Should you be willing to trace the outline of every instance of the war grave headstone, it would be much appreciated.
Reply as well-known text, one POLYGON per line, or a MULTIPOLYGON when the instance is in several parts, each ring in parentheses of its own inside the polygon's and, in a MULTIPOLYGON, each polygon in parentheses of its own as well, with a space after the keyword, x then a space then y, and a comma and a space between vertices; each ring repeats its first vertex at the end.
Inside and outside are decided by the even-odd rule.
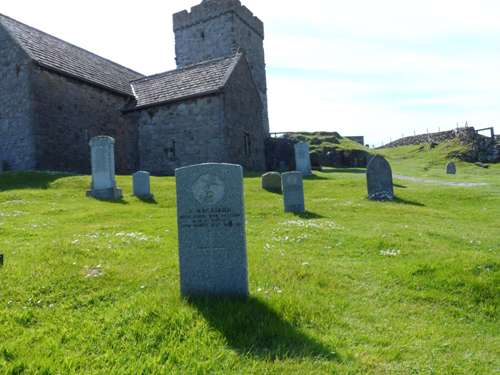
POLYGON ((282 187, 284 203, 285 212, 300 213, 304 213, 305 211, 304 195, 303 180, 303 176, 301 172, 296 171, 282 174, 282 187))
POLYGON ((392 171, 390 165, 384 157, 378 155, 371 158, 368 164, 367 171, 367 178, 368 198, 371 200, 394 200, 394 192, 392 175, 392 171))
POLYGON ((309 149, 309 145, 304 142, 300 142, 294 145, 295 156, 296 166, 296 170, 302 172, 303 176, 310 176, 312 173, 310 156, 309 149))
POLYGON ((456 164, 453 162, 451 162, 447 164, 446 169, 446 173, 449 174, 455 175, 457 171, 456 168, 456 164))
POLYGON ((240 165, 208 163, 176 169, 177 212, 181 293, 185 297, 202 296, 248 297, 248 280, 243 189, 243 171, 240 165))
POLYGON ((150 173, 145 171, 139 171, 135 173, 134 172, 133 176, 133 194, 137 197, 141 199, 150 200, 154 199, 154 197, 151 193, 150 188, 150 173))
POLYGON ((87 196, 93 197, 98 199, 111 200, 118 200, 122 198, 122 191, 116 187, 115 174, 114 145, 114 138, 107 136, 98 136, 91 139, 89 143, 91 150, 91 158, 92 180, 91 190, 87 192, 87 196))
POLYGON ((277 172, 269 172, 262 175, 262 187, 264 190, 268 190, 268 191, 281 193, 282 189, 281 184, 281 174, 277 172))

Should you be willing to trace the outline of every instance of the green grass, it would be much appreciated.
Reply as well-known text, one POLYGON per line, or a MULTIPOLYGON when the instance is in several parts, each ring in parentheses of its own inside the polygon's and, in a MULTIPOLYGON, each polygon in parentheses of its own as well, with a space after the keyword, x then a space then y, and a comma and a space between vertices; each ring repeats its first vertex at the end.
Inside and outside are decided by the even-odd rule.
MULTIPOLYGON (((0 374, 226 374, 494 374, 500 372, 499 304, 500 286, 500 165, 486 170, 460 163, 456 180, 480 180, 490 183, 484 187, 461 188, 397 181, 397 202, 381 203, 367 201, 363 170, 331 169, 305 181, 307 215, 297 216, 282 213, 282 196, 260 190, 260 178, 250 176, 245 179, 248 251, 251 295, 250 301, 197 300, 189 302, 180 298, 179 292, 174 178, 163 177, 151 180, 157 203, 145 203, 131 196, 131 177, 118 177, 118 184, 125 192, 124 202, 110 203, 84 198, 90 177, 34 173, 7 173, 0 176, 0 252, 5 253, 5 265, 0 270, 0 374)), ((412 149, 384 151, 398 174, 443 177, 444 161, 440 149, 424 153, 412 149)))

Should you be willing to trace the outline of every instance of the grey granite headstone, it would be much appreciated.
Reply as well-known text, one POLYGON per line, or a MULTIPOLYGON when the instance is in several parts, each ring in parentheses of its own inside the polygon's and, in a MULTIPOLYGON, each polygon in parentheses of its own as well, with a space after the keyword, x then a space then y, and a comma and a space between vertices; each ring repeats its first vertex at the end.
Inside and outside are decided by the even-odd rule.
POLYGON ((280 192, 282 191, 281 182, 281 174, 277 172, 269 172, 263 175, 262 176, 262 188, 269 191, 276 192, 280 192))
POLYGON ((177 212, 180 268, 181 295, 186 296, 225 296, 248 297, 248 279, 245 230, 245 215, 243 193, 243 171, 240 165, 208 163, 176 169, 177 212))
POLYGON ((98 136, 91 139, 89 143, 91 150, 92 183, 91 188, 86 195, 99 199, 117 200, 122 198, 122 191, 116 187, 115 174, 114 145, 114 138, 107 136, 98 136))
POLYGON ((455 175, 457 171, 456 168, 456 166, 454 162, 451 162, 447 164, 446 168, 446 172, 447 174, 451 174, 455 175))
POLYGON ((390 165, 384 157, 378 155, 371 158, 368 164, 367 171, 367 178, 368 198, 371 200, 394 200, 394 194, 392 172, 390 165))
POLYGON ((309 150, 309 146, 306 142, 301 142, 294 145, 295 152, 296 170, 302 172, 303 176, 310 176, 312 173, 311 167, 311 163, 309 150))
POLYGON ((289 172, 282 174, 282 189, 283 193, 284 203, 285 212, 301 213, 305 213, 304 193, 303 184, 303 176, 301 172, 296 171, 294 172, 289 172))
POLYGON ((154 198, 150 190, 150 173, 145 171, 139 171, 135 173, 134 172, 133 176, 133 194, 137 197, 143 199, 152 199, 154 198))

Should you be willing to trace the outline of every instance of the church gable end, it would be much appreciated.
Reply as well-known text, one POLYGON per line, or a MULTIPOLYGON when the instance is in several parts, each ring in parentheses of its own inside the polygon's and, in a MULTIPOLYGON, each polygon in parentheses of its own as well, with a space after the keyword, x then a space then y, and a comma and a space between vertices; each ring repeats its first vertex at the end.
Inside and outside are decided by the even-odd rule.
POLYGON ((32 95, 30 81, 32 66, 30 59, 22 48, 18 45, 0 21, 0 163, 3 163, 5 169, 16 170, 27 170, 36 168, 35 147, 33 125, 32 95))

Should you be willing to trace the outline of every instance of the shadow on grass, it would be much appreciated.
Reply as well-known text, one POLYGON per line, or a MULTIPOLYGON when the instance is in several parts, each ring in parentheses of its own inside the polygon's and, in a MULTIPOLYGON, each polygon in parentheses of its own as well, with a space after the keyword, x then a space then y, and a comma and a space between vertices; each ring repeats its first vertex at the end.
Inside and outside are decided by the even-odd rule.
POLYGON ((233 300, 222 298, 203 298, 191 298, 187 301, 200 312, 211 326, 222 334, 226 339, 229 346, 242 355, 249 355, 261 358, 277 360, 291 358, 315 358, 336 361, 340 359, 333 349, 329 348, 298 330, 278 315, 278 313, 256 298, 251 297, 247 300, 233 300))
POLYGON ((294 215, 299 217, 302 219, 308 220, 319 219, 324 218, 324 216, 315 213, 313 212, 307 211, 303 213, 293 213, 294 215))
POLYGON ((264 188, 263 190, 269 193, 280 195, 282 195, 282 194, 281 190, 273 189, 268 189, 264 188))
POLYGON ((395 203, 407 205, 409 205, 421 207, 425 207, 425 205, 419 202, 407 200, 403 199, 404 198, 395 197, 393 201, 395 203))
POLYGON ((5 172, 0 175, 0 191, 23 189, 40 189, 42 190, 49 189, 51 184, 57 180, 62 178, 74 176, 74 174, 49 172, 5 172))
POLYGON ((87 197, 90 199, 100 202, 114 204, 128 205, 130 203, 126 201, 123 198, 114 200, 110 199, 106 199, 91 197, 87 197))
POLYGON ((366 169, 360 168, 336 168, 334 169, 327 169, 323 170, 323 173, 341 173, 360 174, 366 174, 366 169))
POLYGON ((328 178, 320 176, 313 174, 314 175, 306 176, 302 179, 307 180, 328 180, 328 178))
POLYGON ((406 189, 407 187, 408 186, 393 183, 393 185, 394 187, 406 189))
POLYGON ((157 205, 158 203, 155 198, 154 196, 149 197, 145 197, 135 196, 137 199, 144 203, 149 204, 157 205))

